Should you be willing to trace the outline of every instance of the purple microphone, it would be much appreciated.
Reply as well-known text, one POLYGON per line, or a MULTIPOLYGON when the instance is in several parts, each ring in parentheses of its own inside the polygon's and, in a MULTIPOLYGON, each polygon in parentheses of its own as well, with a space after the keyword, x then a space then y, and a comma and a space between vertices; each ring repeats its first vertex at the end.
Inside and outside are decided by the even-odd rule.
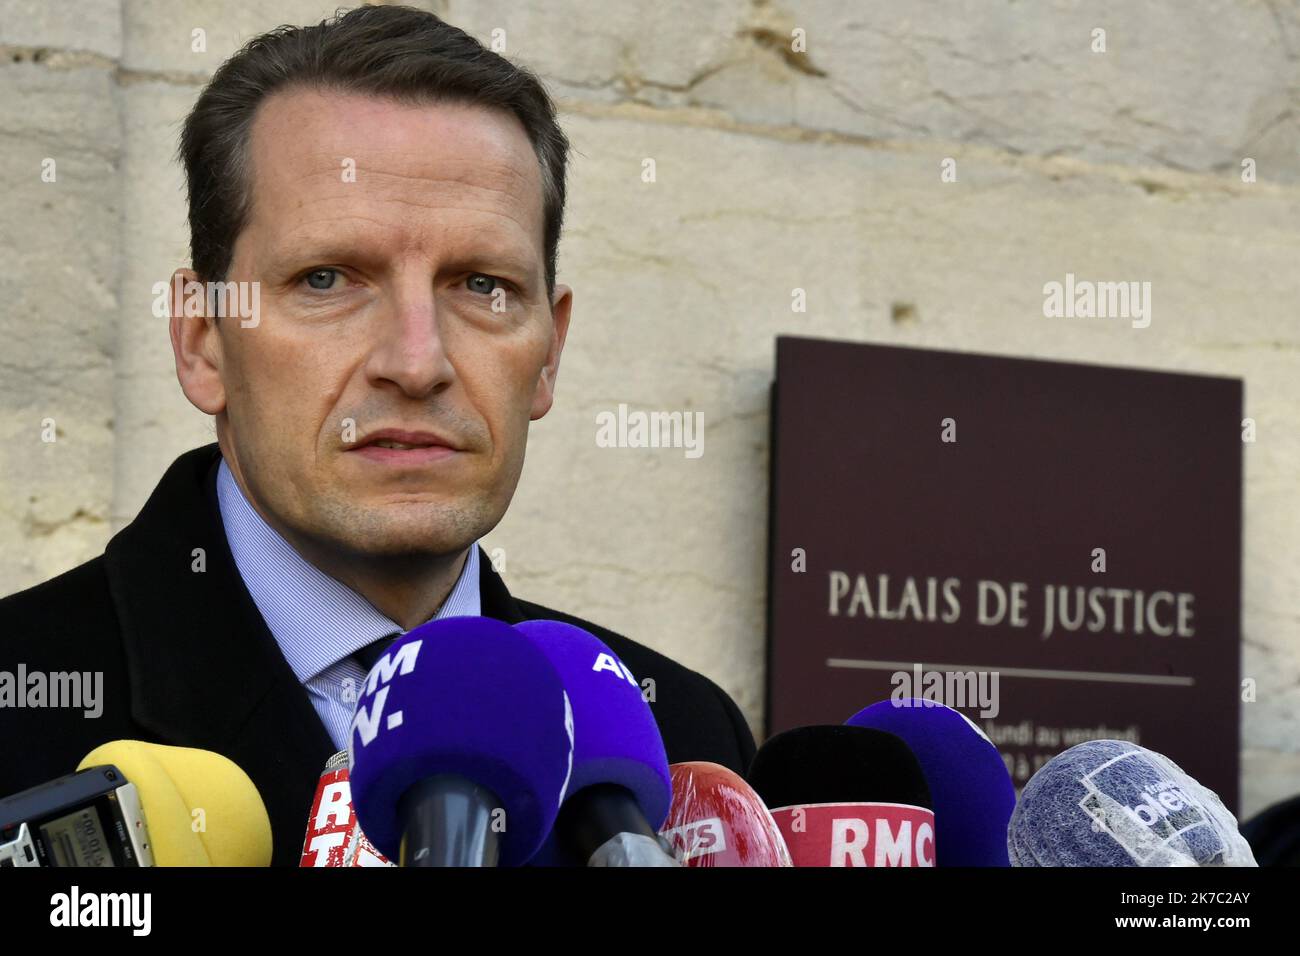
POLYGON ((935 818, 935 847, 938 866, 1008 867, 1007 828, 1015 803, 1015 788, 1000 753, 984 733, 962 713, 937 702, 918 699, 889 700, 870 705, 850 718, 845 724, 882 730, 900 737, 914 752, 929 786, 935 818))
POLYGON ((573 714, 559 674, 535 644, 506 623, 480 616, 432 620, 397 639, 370 671, 359 697, 349 739, 350 784, 357 818, 364 833, 383 854, 405 866, 515 866, 530 859, 551 829, 565 794, 573 764, 573 714))
POLYGON ((516 629, 535 643, 559 673, 573 707, 575 727, 573 775, 552 835, 530 863, 538 865, 673 866, 677 862, 664 850, 656 832, 666 818, 671 803, 672 789, 664 743, 653 715, 634 676, 605 643, 579 627, 552 620, 535 620, 515 624, 516 629))

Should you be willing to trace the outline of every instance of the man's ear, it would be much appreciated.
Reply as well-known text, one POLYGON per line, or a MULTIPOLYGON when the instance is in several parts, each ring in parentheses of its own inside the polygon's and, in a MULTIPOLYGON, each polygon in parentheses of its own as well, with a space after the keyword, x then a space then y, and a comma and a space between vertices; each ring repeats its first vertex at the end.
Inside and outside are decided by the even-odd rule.
POLYGON ((207 298, 194 270, 178 269, 172 276, 169 298, 170 314, 169 330, 178 380, 187 399, 198 409, 210 415, 217 415, 226 408, 226 396, 220 373, 221 343, 216 319, 207 314, 207 298))
POLYGON ((573 297, 571 288, 564 285, 557 285, 553 294, 551 310, 553 322, 553 335, 547 357, 538 379, 531 410, 530 420, 538 420, 549 411, 553 402, 555 385, 561 356, 567 334, 573 297))

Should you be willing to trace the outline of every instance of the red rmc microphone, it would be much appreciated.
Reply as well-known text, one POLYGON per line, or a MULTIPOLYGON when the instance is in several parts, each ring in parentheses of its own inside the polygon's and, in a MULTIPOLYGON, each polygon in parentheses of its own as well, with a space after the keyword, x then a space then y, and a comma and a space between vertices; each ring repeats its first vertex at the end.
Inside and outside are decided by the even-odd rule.
POLYGON ((935 865, 934 842, 934 813, 927 808, 891 803, 809 804, 778 808, 772 814, 791 851, 796 867, 931 867, 935 865))

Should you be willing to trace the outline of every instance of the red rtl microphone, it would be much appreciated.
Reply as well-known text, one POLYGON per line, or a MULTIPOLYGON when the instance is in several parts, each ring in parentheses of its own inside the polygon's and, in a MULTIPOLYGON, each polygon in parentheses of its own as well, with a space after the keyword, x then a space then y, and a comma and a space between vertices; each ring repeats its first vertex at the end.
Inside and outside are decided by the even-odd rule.
POLYGON ((353 810, 348 773, 348 752, 342 751, 329 758, 318 782, 308 822, 300 867, 347 867, 394 866, 370 842, 361 830, 353 810))
POLYGON ((688 867, 789 867, 793 865, 784 839, 773 817, 755 791, 737 774, 717 764, 697 761, 670 765, 673 796, 667 819, 659 832, 670 844, 678 860, 688 867))

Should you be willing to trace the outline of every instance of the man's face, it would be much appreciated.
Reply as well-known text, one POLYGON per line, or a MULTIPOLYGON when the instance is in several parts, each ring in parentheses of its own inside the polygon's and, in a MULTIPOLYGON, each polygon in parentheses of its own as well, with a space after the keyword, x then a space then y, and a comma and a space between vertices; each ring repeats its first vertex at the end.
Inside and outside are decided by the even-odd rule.
POLYGON ((545 289, 541 169, 522 125, 509 113, 461 104, 406 105, 380 98, 299 90, 279 93, 265 101, 254 122, 250 144, 251 215, 236 244, 229 280, 260 282, 260 320, 254 328, 223 318, 209 344, 219 375, 223 415, 217 411, 223 449, 257 507, 272 523, 319 546, 371 556, 456 553, 495 526, 507 508, 522 469, 528 424, 549 410, 571 297, 561 286, 552 304, 545 289))

